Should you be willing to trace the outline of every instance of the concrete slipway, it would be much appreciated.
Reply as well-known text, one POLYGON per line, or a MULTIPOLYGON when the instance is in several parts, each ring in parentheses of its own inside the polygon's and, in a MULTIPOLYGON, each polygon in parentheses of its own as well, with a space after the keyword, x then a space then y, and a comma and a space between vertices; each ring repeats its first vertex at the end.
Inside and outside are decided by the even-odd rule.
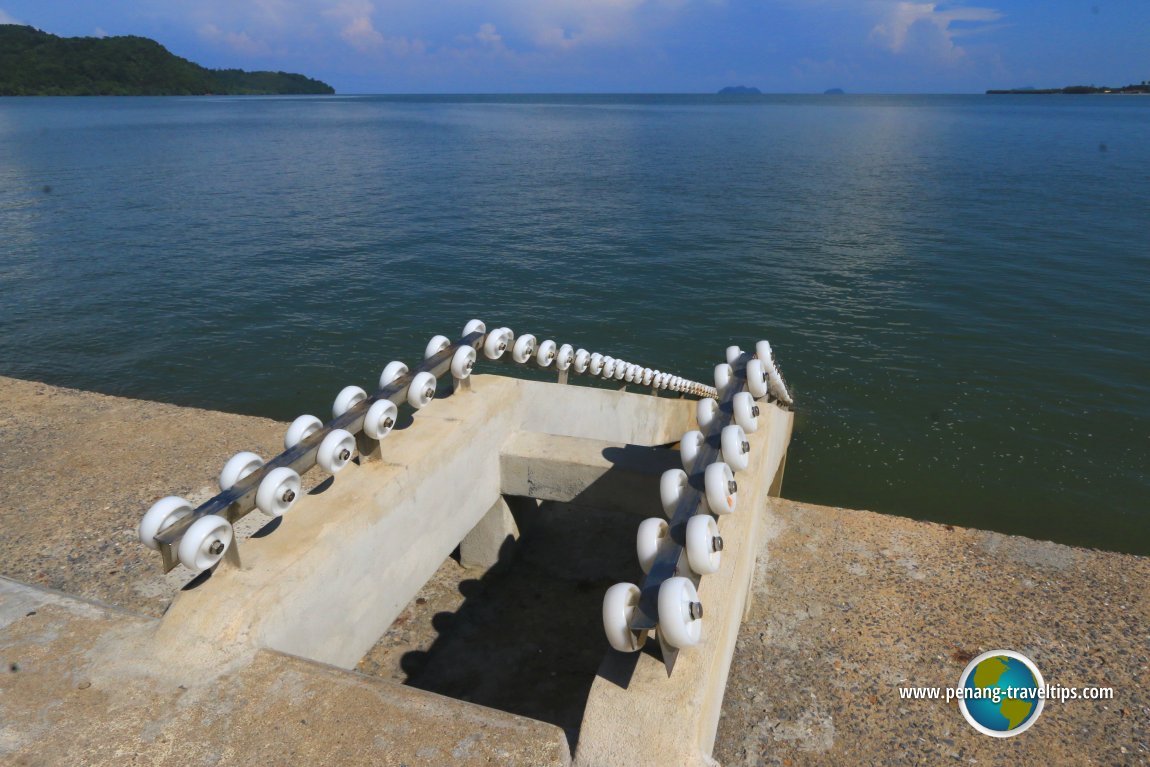
MULTIPOLYGON (((281 449, 282 423, 124 399, 0 378, 0 465, 7 480, 0 513, 0 762, 16 764, 561 764, 571 763, 722 764, 1147 764, 1150 721, 1150 562, 1140 558, 766 497, 769 481, 741 485, 740 512, 724 519, 725 568, 701 585, 709 637, 701 648, 683 651, 670 678, 653 651, 627 657, 608 650, 598 616, 603 590, 617 580, 639 581, 633 535, 639 519, 658 513, 657 473, 678 459, 667 446, 690 426, 693 410, 681 400, 478 376, 473 391, 434 402, 385 444, 399 446, 318 486, 276 527, 249 516, 238 526, 244 570, 222 568, 189 584, 187 570, 162 575, 156 556, 134 540, 139 514, 163 494, 208 498, 222 459, 243 448, 269 456, 281 449), (996 648, 1016 649, 1034 660, 1050 684, 1114 687, 1113 701, 1050 703, 1036 725, 1016 739, 992 740, 969 728, 953 703, 900 701, 900 686, 953 686, 969 657, 996 648), (394 497, 434 490, 464 512, 462 522, 427 500, 428 535, 401 536, 379 525, 394 497), (454 537, 462 547, 420 549, 415 539, 454 537), (432 443, 470 446, 448 466, 432 443), (576 406, 584 415, 577 428, 547 420, 576 406), (734 650, 728 677, 724 655, 706 646, 729 641, 734 650), (504 427, 508 402, 527 403, 504 427), (492 561, 510 532, 521 536, 492 561)), ((752 439, 764 473, 772 476, 789 434, 789 418, 779 410, 752 439)))

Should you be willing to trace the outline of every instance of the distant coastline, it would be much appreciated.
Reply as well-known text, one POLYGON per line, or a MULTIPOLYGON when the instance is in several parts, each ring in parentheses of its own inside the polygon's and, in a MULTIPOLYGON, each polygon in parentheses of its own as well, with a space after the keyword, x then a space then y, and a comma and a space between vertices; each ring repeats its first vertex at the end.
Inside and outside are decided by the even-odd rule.
POLYGON ((136 36, 63 38, 28 26, 0 25, 0 96, 47 96, 140 95, 144 96, 189 95, 266 95, 335 94, 330 85, 300 74, 280 72, 248 72, 237 69, 212 70, 174 55, 156 41, 136 36))
POLYGON ((1103 94, 1123 94, 1150 95, 1150 81, 1144 81, 1138 84, 1132 84, 1121 87, 1113 88, 1106 86, 1080 85, 1049 89, 1041 89, 1030 87, 1011 89, 992 89, 985 92, 989 95, 1048 95, 1055 94, 1078 95, 1103 94))

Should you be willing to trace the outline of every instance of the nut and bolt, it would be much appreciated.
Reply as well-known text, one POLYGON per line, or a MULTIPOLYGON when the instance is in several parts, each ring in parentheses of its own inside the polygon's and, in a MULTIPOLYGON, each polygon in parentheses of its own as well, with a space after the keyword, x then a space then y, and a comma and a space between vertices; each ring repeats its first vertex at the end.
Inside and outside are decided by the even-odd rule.
POLYGON ((381 425, 385 428, 390 428, 394 426, 394 420, 390 417, 386 417, 381 425))
POLYGON ((214 540, 209 545, 208 550, 211 555, 216 556, 222 554, 225 548, 224 544, 218 540, 214 540))
POLYGON ((430 400, 434 398, 435 389, 430 387, 424 391, 424 395, 426 399, 430 400))
POLYGON ((753 405, 751 409, 752 416, 757 417, 760 415, 760 409, 757 405, 753 405))
POLYGON ((282 496, 282 501, 289 504, 295 501, 296 495, 295 491, 291 489, 287 489, 282 496))
POLYGON ((340 461, 346 461, 350 459, 351 455, 351 451, 345 448, 339 452, 338 457, 340 461))
POLYGON ((737 482, 734 480, 730 480, 728 483, 728 494, 734 495, 737 491, 737 482))
POLYGON ((700 620, 703 616, 703 607, 701 602, 691 602, 689 606, 689 612, 691 620, 700 620))
POLYGON ((724 545, 723 538, 720 536, 714 536, 712 539, 712 552, 722 552, 724 545))

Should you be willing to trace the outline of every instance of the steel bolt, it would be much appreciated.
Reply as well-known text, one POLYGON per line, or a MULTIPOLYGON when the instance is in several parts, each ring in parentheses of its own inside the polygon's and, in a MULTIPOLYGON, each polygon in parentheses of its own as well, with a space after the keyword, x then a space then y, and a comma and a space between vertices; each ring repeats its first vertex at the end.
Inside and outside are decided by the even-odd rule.
POLYGON ((350 459, 351 455, 351 451, 345 448, 346 449, 341 450, 338 456, 341 461, 346 461, 350 459))
POLYGON ((425 397, 429 400, 434 398, 435 389, 430 387, 424 391, 425 397))
POLYGON ((748 453, 750 449, 749 441, 743 441, 741 447, 741 453, 748 453))
POLYGON ((291 504, 296 498, 296 494, 294 490, 289 489, 284 492, 282 498, 283 502, 291 504))
POLYGON ((758 406, 754 405, 751 410, 752 415, 756 417, 760 416, 760 410, 758 406))
POLYGON ((730 480, 728 483, 728 490, 729 494, 734 495, 737 491, 737 482, 734 480, 730 480))
POLYGON ((691 619, 698 620, 703 617, 703 607, 701 602, 692 602, 689 606, 689 611, 691 619))
POLYGON ((723 538, 720 536, 714 536, 712 539, 712 552, 722 552, 724 545, 723 538))
POLYGON ((391 428, 394 424, 394 420, 390 416, 384 419, 383 424, 382 424, 384 428, 391 428))
POLYGON ((214 556, 217 556, 223 553, 225 547, 223 543, 219 540, 215 540, 208 546, 209 553, 214 556))

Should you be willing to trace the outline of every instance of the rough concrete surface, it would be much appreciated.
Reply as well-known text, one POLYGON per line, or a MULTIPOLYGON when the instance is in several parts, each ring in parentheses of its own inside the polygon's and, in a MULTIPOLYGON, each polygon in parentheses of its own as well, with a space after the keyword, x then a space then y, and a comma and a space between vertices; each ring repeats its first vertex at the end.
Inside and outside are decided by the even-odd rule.
MULTIPOLYGON (((818 507, 779 500, 768 511, 768 541, 759 558, 751 616, 740 632, 713 756, 723 764, 1148 764, 1150 712, 1147 676, 1150 659, 1150 560, 856 511, 818 507), (1034 727, 1017 737, 999 741, 978 734, 964 722, 955 703, 899 700, 899 686, 954 686, 969 657, 998 648, 1018 650, 1034 660, 1049 684, 1113 686, 1114 700, 1050 702, 1034 727)), ((218 468, 236 451, 248 449, 267 456, 281 448, 283 423, 86 393, 0 377, 0 466, 9 482, 0 503, 0 574, 157 617, 189 577, 178 570, 161 576, 158 556, 137 544, 134 527, 150 503, 166 494, 184 494, 199 502, 213 494, 218 468)), ((466 676, 450 673, 478 618, 489 622, 505 605, 545 597, 547 584, 530 571, 514 574, 519 563, 550 571, 558 564, 545 547, 570 550, 562 524, 524 532, 525 547, 506 575, 479 577, 448 559, 359 666, 376 675, 469 698, 466 676), (509 595, 495 595, 508 577, 522 583, 509 595), (527 551, 542 535, 543 547, 527 551)), ((585 612, 592 613, 604 580, 634 565, 613 545, 621 527, 603 520, 588 528, 610 544, 611 573, 579 573, 568 581, 573 592, 590 592, 585 612)), ((35 697, 48 710, 81 691, 36 690, 8 678, 4 695, 35 697)), ((294 721, 252 710, 245 715, 264 718, 269 742, 294 721)), ((271 762, 323 762, 317 751, 277 752, 271 762)), ((559 646, 542 630, 529 633, 546 655, 559 646)), ((529 756, 490 753, 491 763, 531 763, 529 756)), ((291 736, 303 749, 324 741, 322 732, 291 736)), ((486 693, 480 679, 478 698, 498 704, 503 695, 486 693)), ((333 715, 323 725, 334 733, 344 720, 333 715)), ((584 636, 601 639, 601 628, 593 624, 584 636)), ((566 714, 555 714, 551 721, 564 726, 566 714)))

